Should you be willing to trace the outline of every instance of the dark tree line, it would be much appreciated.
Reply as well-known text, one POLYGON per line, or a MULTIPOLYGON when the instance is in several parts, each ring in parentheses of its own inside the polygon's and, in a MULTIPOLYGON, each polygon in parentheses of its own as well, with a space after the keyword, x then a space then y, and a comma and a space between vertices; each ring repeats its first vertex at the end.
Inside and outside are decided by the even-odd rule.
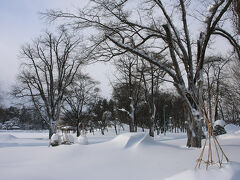
MULTIPOLYGON (((178 96, 173 93, 165 92, 159 92, 154 94, 156 111, 155 115, 153 131, 157 131, 157 134, 163 133, 164 123, 164 118, 163 109, 165 109, 165 113, 166 125, 168 130, 181 131, 186 131, 186 124, 185 120, 186 120, 183 100, 178 96)), ((123 109, 129 111, 131 105, 128 94, 126 93, 127 85, 122 83, 122 86, 118 84, 118 88, 115 87, 114 91, 114 95, 113 97, 116 103, 118 111, 119 119, 124 123, 129 124, 130 118, 127 113, 123 109)), ((151 116, 153 115, 149 112, 149 108, 147 103, 143 97, 139 102, 135 110, 135 123, 134 128, 136 132, 138 127, 143 129, 149 129, 149 133, 152 126, 151 116)), ((140 96, 144 96, 144 94, 140 94, 140 96)), ((144 93, 144 91, 141 92, 144 93)))
POLYGON ((32 107, 33 108, 28 107, 24 107, 20 108, 12 106, 8 107, 10 108, 5 108, 1 107, 0 110, 0 125, 1 123, 0 129, 4 129, 8 130, 15 129, 24 129, 28 130, 35 129, 47 129, 47 124, 43 122, 40 115, 39 115, 37 110, 32 107))

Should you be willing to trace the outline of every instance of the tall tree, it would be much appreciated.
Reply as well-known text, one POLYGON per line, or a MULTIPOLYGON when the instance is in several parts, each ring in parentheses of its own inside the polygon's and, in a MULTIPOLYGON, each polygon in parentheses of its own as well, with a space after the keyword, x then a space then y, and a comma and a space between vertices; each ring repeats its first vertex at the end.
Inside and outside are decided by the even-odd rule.
POLYGON ((121 56, 115 62, 116 69, 118 70, 118 77, 116 77, 117 81, 114 88, 115 89, 114 94, 115 98, 119 99, 123 98, 119 96, 125 96, 124 99, 124 103, 120 105, 119 110, 128 115, 130 132, 135 132, 137 129, 137 123, 136 112, 138 104, 141 98, 141 78, 138 77, 140 73, 138 72, 137 71, 138 61, 138 57, 130 54, 125 54, 121 56), (126 89, 121 89, 123 86, 126 89), (122 86, 122 87, 118 87, 118 86, 122 86))
POLYGON ((214 56, 212 57, 207 57, 206 60, 203 70, 203 75, 206 80, 206 81, 203 86, 204 91, 203 92, 205 107, 205 112, 208 113, 209 120, 210 120, 213 124, 216 119, 217 121, 218 111, 218 107, 220 99, 221 87, 223 83, 224 75, 224 69, 226 65, 230 60, 230 59, 214 56))
POLYGON ((150 63, 148 66, 147 63, 143 62, 142 61, 142 65, 139 69, 143 83, 143 85, 145 93, 145 101, 148 107, 149 115, 150 116, 149 121, 149 135, 153 137, 154 137, 154 131, 156 116, 156 101, 155 103, 156 96, 158 92, 161 81, 164 77, 165 73, 158 68, 154 65, 150 63))
POLYGON ((73 81, 74 77, 83 61, 80 47, 81 40, 74 38, 74 36, 69 34, 66 30, 62 28, 59 31, 58 35, 54 35, 53 33, 47 32, 31 43, 23 46, 21 50, 21 54, 24 61, 21 64, 21 70, 18 76, 18 82, 12 93, 19 97, 28 97, 32 102, 44 121, 48 124, 49 130, 49 139, 52 134, 56 132, 56 129, 67 88, 73 81))
POLYGON ((92 78, 87 75, 81 74, 77 74, 73 83, 67 89, 67 93, 65 99, 66 104, 64 108, 66 117, 67 116, 71 116, 70 117, 74 123, 77 128, 77 137, 80 136, 80 130, 81 132, 80 125, 84 126, 83 125, 84 123, 82 118, 83 112, 86 112, 91 103, 95 100, 94 97, 95 93, 94 89, 95 89, 98 83, 99 82, 94 81, 92 78))

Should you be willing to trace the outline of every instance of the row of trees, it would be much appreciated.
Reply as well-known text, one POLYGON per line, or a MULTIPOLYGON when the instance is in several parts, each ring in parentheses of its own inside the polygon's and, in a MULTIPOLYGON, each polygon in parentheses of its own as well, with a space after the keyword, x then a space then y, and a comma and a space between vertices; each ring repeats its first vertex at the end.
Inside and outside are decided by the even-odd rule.
POLYGON ((238 94, 234 89, 229 90, 234 84, 234 79, 232 84, 228 83, 223 86, 223 70, 234 58, 239 61, 240 55, 239 39, 234 30, 228 27, 227 21, 232 19, 231 12, 239 12, 234 7, 238 5, 235 0, 217 0, 206 2, 195 2, 181 0, 165 3, 160 0, 144 0, 134 4, 127 0, 115 0, 111 1, 95 0, 83 9, 79 9, 77 14, 66 13, 61 11, 50 10, 42 14, 51 21, 60 19, 64 25, 60 29, 58 34, 46 33, 31 43, 22 47, 23 62, 21 66, 21 71, 18 77, 18 83, 13 92, 15 96, 30 99, 38 113, 48 126, 50 131, 49 136, 56 131, 59 119, 64 113, 67 120, 76 117, 76 124, 79 128, 81 113, 88 111, 90 115, 94 108, 98 107, 92 115, 101 125, 103 134, 106 126, 106 121, 99 122, 104 119, 128 119, 131 133, 135 131, 137 126, 147 126, 150 130, 150 135, 154 136, 154 129, 161 129, 157 126, 161 117, 159 109, 164 109, 164 102, 166 98, 162 98, 159 88, 162 81, 172 83, 179 96, 172 100, 181 104, 173 108, 179 109, 180 115, 170 115, 177 125, 187 120, 188 138, 187 146, 201 147, 201 140, 203 123, 202 119, 212 122, 221 114, 223 119, 233 108, 237 118, 238 108, 235 104, 224 110, 224 103, 230 104, 234 102, 233 93, 238 94), (83 65, 92 60, 100 60, 107 61, 114 59, 119 74, 115 78, 119 80, 113 84, 114 90, 112 108, 103 112, 99 108, 104 105, 100 102, 95 82, 81 72, 83 65), (233 48, 228 58, 217 57, 214 52, 218 52, 216 46, 219 39, 214 37, 225 38, 233 48), (76 32, 88 30, 94 34, 80 38, 79 34, 71 34, 64 26, 71 27, 76 32), (198 20, 202 30, 197 32, 195 25, 191 22, 198 20), (229 85, 228 91, 221 90, 229 85), (221 98, 226 96, 227 92, 230 98, 221 98), (198 6, 198 11, 194 8, 198 6))
MULTIPOLYGON (((123 123, 130 125, 130 131, 136 132, 138 127, 144 129, 149 128, 150 136, 155 134, 151 132, 157 131, 158 134, 163 131, 164 125, 163 110, 166 109, 166 122, 167 128, 174 128, 179 131, 184 131, 186 127, 186 110, 183 101, 180 97, 168 92, 163 92, 159 90, 159 86, 162 82, 163 74, 146 66, 133 57, 122 57, 122 59, 116 62, 116 66, 119 72, 117 81, 113 84, 114 90, 112 100, 108 101, 100 97, 99 92, 100 91, 97 87, 98 83, 86 75, 81 74, 77 74, 74 81, 72 82, 64 96, 64 102, 62 106, 61 121, 57 125, 71 125, 77 128, 77 136, 79 136, 81 129, 87 129, 94 132, 94 129, 100 129, 102 133, 109 127, 114 127, 117 135, 117 127, 121 127, 123 123), (151 106, 148 101, 148 93, 151 93, 151 89, 154 89, 153 93, 154 101, 155 110, 154 120, 152 121, 152 114, 150 110, 151 106), (134 115, 132 120, 131 112, 134 107, 134 115), (151 85, 155 88, 146 88, 151 85), (157 73, 153 76, 153 72, 157 73)), ((214 116, 215 120, 222 119, 230 123, 239 124, 239 84, 238 80, 240 76, 238 70, 239 66, 239 62, 235 62, 230 68, 226 65, 229 60, 217 57, 209 57, 208 62, 205 66, 203 75, 206 80, 203 93, 207 103, 208 112, 210 117, 214 116), (214 104, 217 105, 213 112, 211 111, 214 104), (218 95, 217 104, 215 102, 218 95)), ((12 107, 5 109, 1 107, 0 116, 0 123, 4 124, 5 122, 13 119, 18 120, 17 124, 24 129, 40 129, 46 127, 46 123, 41 118, 38 111, 33 107, 29 106, 28 109, 24 107, 20 109, 12 107)))
POLYGON ((45 129, 46 127, 46 125, 42 120, 37 111, 33 108, 27 108, 23 106, 22 108, 19 108, 11 106, 8 108, 6 108, 0 107, 0 129, 45 129))
MULTIPOLYGON (((65 24, 72 26, 76 29, 96 28, 97 35, 92 38, 90 49, 91 55, 103 60, 109 60, 123 54, 128 53, 141 58, 145 61, 156 66, 170 77, 170 80, 183 100, 188 113, 187 121, 189 125, 188 142, 188 146, 201 147, 202 124, 200 119, 208 120, 212 123, 215 117, 211 115, 209 107, 210 97, 205 100, 203 94, 203 85, 205 81, 203 77, 204 66, 206 65, 209 48, 214 45, 213 40, 217 36, 227 39, 232 46, 237 59, 240 59, 240 46, 234 32, 227 27, 224 22, 233 18, 228 15, 231 11, 231 7, 235 5, 236 1, 232 0, 228 0, 210 1, 206 3, 186 1, 182 0, 165 3, 160 0, 142 1, 137 4, 130 3, 126 0, 116 0, 112 1, 98 0, 93 0, 91 5, 83 9, 80 9, 78 14, 74 14, 51 10, 44 14, 51 20, 60 19, 64 19, 69 22, 65 24), (198 35, 190 23, 197 20, 202 24, 201 30, 198 35), (198 6, 198 10, 194 9, 198 6)), ((130 93, 131 105, 132 109, 129 113, 132 120, 134 115, 134 105, 133 98, 130 93)), ((154 104, 151 109, 153 115, 154 113, 154 104)), ((218 94, 214 100, 218 103, 218 94)), ((214 112, 217 105, 213 105, 214 112)))

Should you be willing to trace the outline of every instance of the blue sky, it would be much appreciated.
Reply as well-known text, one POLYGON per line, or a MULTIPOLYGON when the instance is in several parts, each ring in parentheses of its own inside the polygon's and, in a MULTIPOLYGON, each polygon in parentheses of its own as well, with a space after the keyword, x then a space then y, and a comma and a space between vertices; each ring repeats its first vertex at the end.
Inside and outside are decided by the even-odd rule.
POLYGON ((1 54, 0 59, 1 66, 0 67, 0 83, 3 88, 11 84, 16 74, 18 65, 18 61, 17 59, 18 53, 22 44, 29 41, 33 37, 39 34, 40 30, 45 25, 39 20, 38 9, 34 6, 32 6, 32 1, 29 1, 29 5, 26 0, 21 1, 17 0, 0 0, 0 22, 1 26, 0 35, 0 50, 1 54))
MULTIPOLYGON (((81 7, 85 6, 88 2, 88 0, 0 0, 0 90, 9 91, 10 87, 14 84, 16 76, 20 62, 19 53, 21 46, 26 43, 39 36, 44 30, 49 29, 53 29, 55 26, 47 24, 40 18, 39 12, 43 12, 47 9, 61 9, 67 11, 76 10, 77 7, 81 7)), ((102 64, 97 64, 87 68, 91 76, 102 83, 101 87, 103 96, 109 97, 111 93, 111 88, 109 85, 109 79, 107 78, 113 71, 111 66, 106 66, 102 64)), ((225 41, 221 41, 217 45, 222 52, 227 51, 228 43, 225 41)), ((193 22, 193 26, 197 26, 194 29, 198 36, 199 31, 199 27, 202 27, 202 24, 196 23, 193 22)))
MULTIPOLYGON (((54 25, 46 24, 43 19, 40 18, 39 12, 43 12, 47 9, 61 9, 67 11, 75 10, 77 7, 81 7, 85 5, 89 1, 79 0, 14 0, 0 0, 0 62, 0 90, 8 92, 12 85, 14 84, 20 62, 19 54, 21 46, 26 43, 39 36, 44 30, 49 29, 54 29, 54 25)), ((108 81, 106 77, 109 74, 104 65, 100 64, 89 67, 89 73, 95 78, 99 81, 104 82, 101 86, 105 88, 103 95, 108 96, 110 95, 110 87, 105 87, 108 86, 108 81), (105 72, 98 71, 104 68, 105 72)))

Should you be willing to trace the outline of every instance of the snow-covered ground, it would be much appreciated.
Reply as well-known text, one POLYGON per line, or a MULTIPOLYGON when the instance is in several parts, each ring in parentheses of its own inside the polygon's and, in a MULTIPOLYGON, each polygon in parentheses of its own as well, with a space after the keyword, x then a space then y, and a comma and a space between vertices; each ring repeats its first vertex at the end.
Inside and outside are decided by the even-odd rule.
POLYGON ((77 144, 77 138, 75 138, 76 143, 73 145, 63 145, 55 147, 48 147, 49 143, 47 131, 0 131, 0 179, 5 180, 64 180, 73 179, 96 180, 160 180, 164 179, 171 180, 200 180, 204 179, 231 180, 240 180, 240 128, 232 126, 227 126, 226 129, 228 133, 218 138, 226 154, 232 162, 225 164, 223 168, 219 169, 216 166, 210 167, 207 172, 204 165, 202 169, 193 170, 200 153, 200 149, 190 148, 185 148, 186 140, 186 135, 182 133, 169 133, 165 136, 161 135, 156 137, 154 140, 145 133, 130 133, 122 132, 117 138, 112 128, 103 137, 98 131, 93 134, 88 134, 88 145, 77 144))

